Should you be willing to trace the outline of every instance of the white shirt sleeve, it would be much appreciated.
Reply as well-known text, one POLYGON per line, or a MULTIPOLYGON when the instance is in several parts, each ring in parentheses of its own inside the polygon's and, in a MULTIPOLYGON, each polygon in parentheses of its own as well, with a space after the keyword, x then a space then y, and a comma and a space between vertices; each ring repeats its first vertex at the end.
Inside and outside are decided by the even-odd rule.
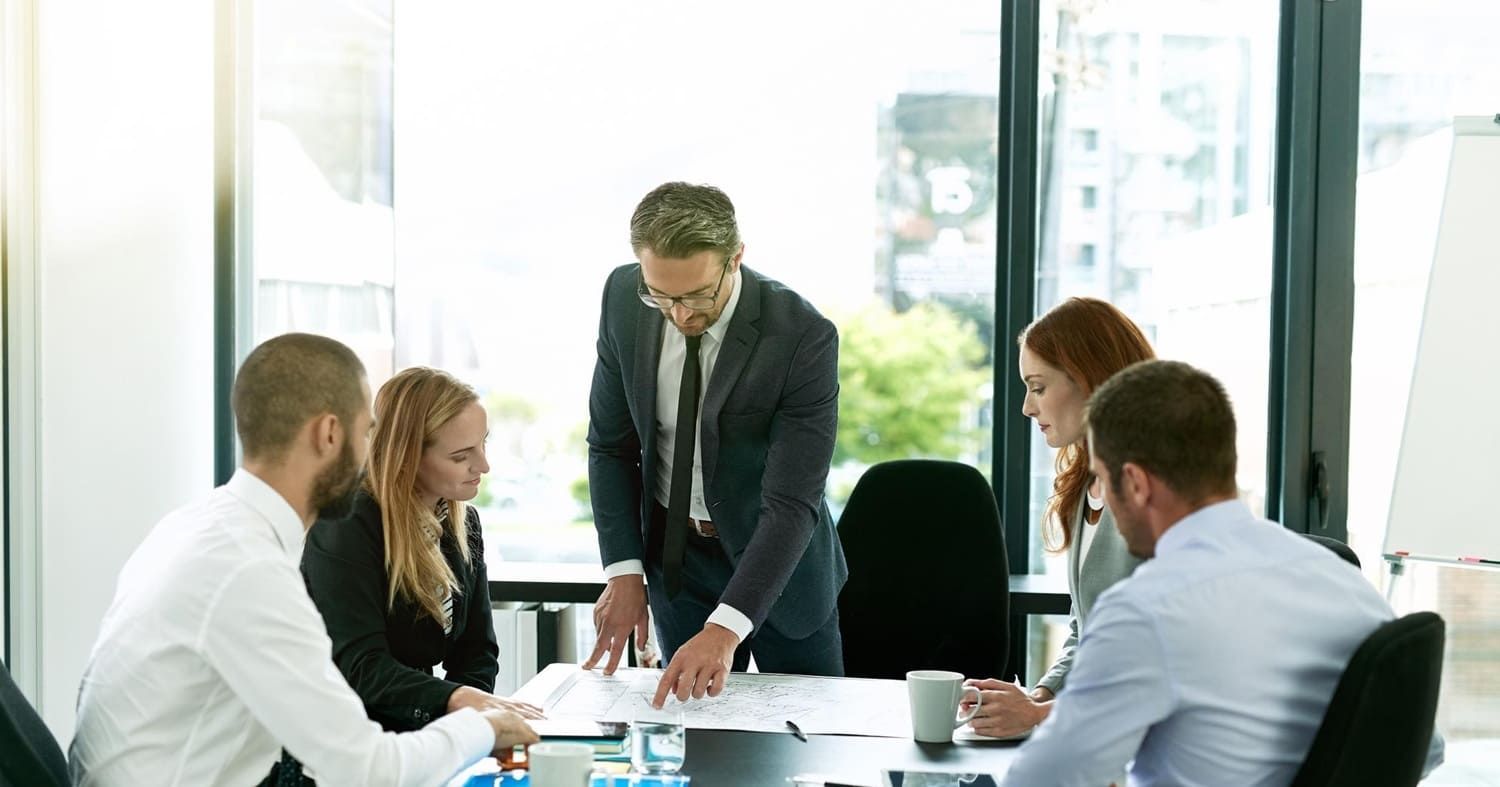
POLYGON ((454 774, 492 751, 495 736, 489 722, 470 708, 444 717, 417 732, 399 734, 385 732, 367 717, 362 703, 331 659, 331 641, 295 567, 259 559, 242 566, 219 589, 196 641, 200 651, 253 716, 322 784, 360 784, 406 786, 445 784, 454 774))
POLYGON ((1150 620, 1133 605, 1105 596, 1094 610, 1087 631, 1079 644, 1065 690, 1059 695, 1049 717, 1020 749, 1005 779, 1004 785, 1102 785, 1116 780, 1135 755, 1151 726, 1169 716, 1177 699, 1168 676, 1161 641, 1150 620))
MULTIPOLYGON (((707 619, 707 623, 714 623, 728 629, 737 635, 740 642, 744 642, 754 628, 750 619, 734 607, 721 603, 707 619)), ((634 575, 644 575, 643 561, 635 559, 627 559, 610 564, 603 569, 607 580, 621 576, 634 575)))
POLYGON ((644 576, 644 570, 643 561, 638 559, 628 559, 609 564, 604 569, 606 580, 615 578, 619 576, 632 575, 639 575, 644 576))
POLYGON ((753 628, 751 620, 738 610, 728 604, 720 603, 715 610, 707 619, 706 623, 714 623, 730 630, 738 637, 739 642, 744 642, 751 632, 753 628))

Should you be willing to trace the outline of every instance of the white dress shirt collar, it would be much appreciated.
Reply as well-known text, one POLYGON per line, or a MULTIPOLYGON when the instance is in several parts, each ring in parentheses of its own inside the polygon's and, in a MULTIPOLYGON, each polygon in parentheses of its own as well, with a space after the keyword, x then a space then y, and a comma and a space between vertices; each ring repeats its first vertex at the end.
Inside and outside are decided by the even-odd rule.
POLYGON ((1209 529, 1222 527, 1226 521, 1237 520, 1253 520, 1257 519, 1244 502, 1236 498, 1208 505, 1200 508, 1179 520, 1160 536, 1155 547, 1155 557, 1164 556, 1184 547, 1200 536, 1212 537, 1214 533, 1209 529))
POLYGON ((286 499, 276 490, 255 474, 243 467, 236 470, 224 487, 226 491, 256 512, 270 524, 273 533, 284 551, 289 555, 299 558, 306 530, 301 518, 286 499))

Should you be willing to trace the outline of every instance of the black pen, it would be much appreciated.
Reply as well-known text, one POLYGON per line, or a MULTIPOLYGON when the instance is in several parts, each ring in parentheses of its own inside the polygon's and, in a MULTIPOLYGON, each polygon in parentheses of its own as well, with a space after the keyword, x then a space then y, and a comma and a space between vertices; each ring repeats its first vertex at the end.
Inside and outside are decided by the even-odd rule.
POLYGON ((794 736, 803 742, 807 742, 807 738, 803 732, 800 729, 797 724, 790 720, 786 720, 785 725, 791 730, 794 736))

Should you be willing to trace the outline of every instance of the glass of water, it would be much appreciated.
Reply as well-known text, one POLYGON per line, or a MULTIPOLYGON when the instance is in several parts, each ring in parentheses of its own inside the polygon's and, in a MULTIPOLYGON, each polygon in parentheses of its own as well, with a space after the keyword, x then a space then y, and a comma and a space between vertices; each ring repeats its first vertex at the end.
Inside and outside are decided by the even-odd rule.
POLYGON ((639 774, 676 774, 682 766, 685 758, 686 740, 683 715, 680 705, 669 698, 667 704, 659 710, 647 706, 638 711, 633 718, 630 730, 631 744, 631 760, 634 771, 639 774))

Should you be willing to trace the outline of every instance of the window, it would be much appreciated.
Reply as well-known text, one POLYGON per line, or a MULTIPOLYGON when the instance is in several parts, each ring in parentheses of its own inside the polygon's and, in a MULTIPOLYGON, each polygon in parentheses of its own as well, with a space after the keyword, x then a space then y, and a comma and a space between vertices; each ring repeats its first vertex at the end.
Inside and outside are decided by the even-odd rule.
MULTIPOLYGON (((1160 356, 1188 361, 1216 375, 1229 389, 1239 422, 1239 483, 1242 495, 1257 511, 1263 508, 1265 485, 1272 242, 1271 194, 1277 63, 1277 14, 1260 5, 1214 0, 1205 2, 1131 5, 1130 14, 1108 5, 1043 2, 1041 15, 1037 201, 1039 222, 1035 309, 1037 315, 1072 296, 1092 296, 1112 302, 1140 325, 1160 356), (1077 189, 1081 199, 1062 200, 1077 189)), ((1033 436, 1030 451, 1030 563, 1033 572, 1064 572, 1066 556, 1044 552, 1040 528, 1055 476, 1055 452, 1033 436)), ((1027 675, 1034 680, 1046 670, 1068 633, 1065 622, 1032 620, 1027 675)))
POLYGON ((840 373, 861 383, 846 387, 830 492, 837 510, 865 466, 908 455, 953 458, 990 470, 999 37, 992 5, 974 0, 928 4, 916 23, 906 9, 885 8, 852 22, 847 8, 808 10, 787 0, 752 10, 705 7, 685 13, 673 3, 529 6, 520 25, 514 8, 474 0, 434 5, 393 0, 263 0, 255 5, 251 277, 252 343, 289 330, 315 331, 343 340, 361 354, 376 388, 395 370, 419 363, 445 368, 477 387, 491 416, 490 472, 477 499, 493 560, 597 561, 587 487, 585 432, 600 288, 610 268, 634 261, 625 229, 635 202, 655 185, 673 179, 716 183, 736 201, 750 267, 791 285, 837 322, 844 340, 840 373), (775 68, 745 57, 709 58, 684 71, 677 44, 697 31, 732 28, 741 46, 779 53, 775 68), (569 30, 574 46, 560 47, 535 29, 569 30), (829 64, 825 46, 836 38, 851 55, 829 64))
MULTIPOLYGON (((1366 0, 1362 11, 1361 80, 1355 257, 1355 296, 1350 425, 1349 540, 1375 583, 1386 570, 1380 557, 1414 361, 1447 172, 1453 115, 1493 115, 1500 77, 1494 66, 1492 32, 1500 26, 1500 7, 1478 0, 1446 0, 1414 8, 1394 0, 1366 0)), ((1447 619, 1448 633, 1438 725, 1454 747, 1471 746, 1500 738, 1500 694, 1492 657, 1500 646, 1500 574, 1420 565, 1409 567, 1395 599, 1398 612, 1432 608, 1447 619)))
POLYGON ((394 371, 392 104, 392 0, 362 0, 358 2, 261 0, 255 4, 255 71, 252 193, 254 344, 286 331, 318 332, 341 340, 360 354, 374 389, 394 371))
POLYGON ((791 285, 836 322, 841 332, 842 415, 830 490, 836 507, 868 464, 907 455, 955 458, 989 469, 993 314, 998 33, 993 3, 975 0, 864 8, 779 1, 749 6, 594 2, 520 7, 470 0, 451 3, 398 3, 394 119, 396 362, 443 366, 481 389, 491 417, 490 472, 478 499, 493 560, 597 562, 584 443, 601 287, 610 269, 635 260, 628 241, 628 217, 643 194, 668 179, 714 183, 734 200, 747 247, 745 265, 791 285), (734 32, 730 50, 705 49, 685 68, 682 41, 714 30, 734 32), (566 47, 536 30, 567 31, 566 47), (839 41, 839 57, 828 58, 829 41, 839 41))
MULTIPOLYGON (((1071 296, 1093 296, 1113 302, 1141 326, 1160 355, 1193 363, 1221 378, 1234 401, 1239 422, 1240 492, 1259 511, 1264 497, 1271 240, 1272 127, 1275 113, 1276 17, 1259 6, 1221 1, 1134 6, 1131 14, 1110 13, 1105 5, 1044 3, 1041 19, 1043 71, 1039 135, 1039 232, 1036 310, 1038 315, 1071 296), (1079 155, 1100 145, 1057 146, 1052 140, 1101 137, 1105 154, 1079 155), (1052 196, 1074 187, 1082 189, 1083 200, 1071 203, 1052 196)), ((1041 440, 1032 440, 1032 518, 1038 522, 1051 490, 1054 455, 1041 440)))

